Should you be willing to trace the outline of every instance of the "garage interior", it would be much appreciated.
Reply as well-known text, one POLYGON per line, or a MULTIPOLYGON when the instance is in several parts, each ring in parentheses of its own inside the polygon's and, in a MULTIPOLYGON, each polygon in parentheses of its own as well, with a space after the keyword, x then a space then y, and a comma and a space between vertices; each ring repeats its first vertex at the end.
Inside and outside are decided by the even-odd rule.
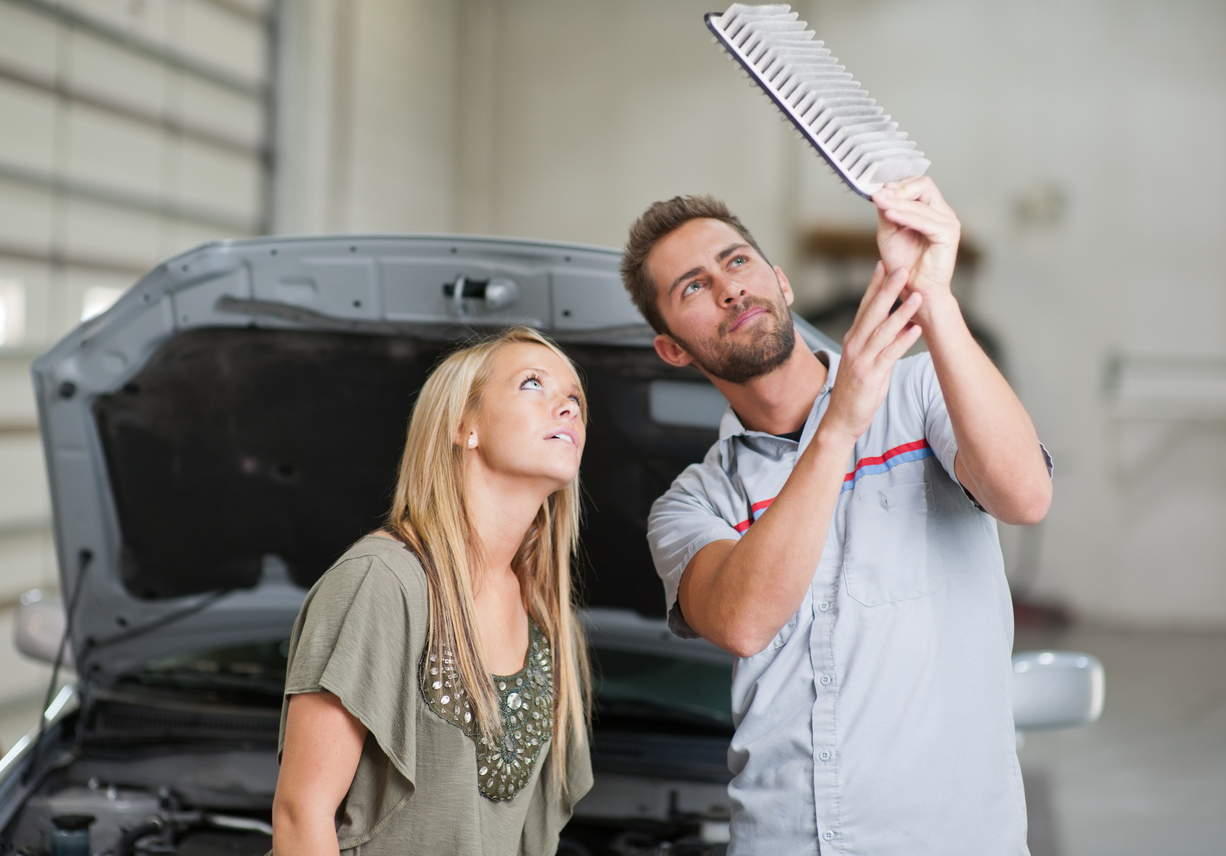
MULTIPOLYGON (((35 722, 50 671, 13 650, 13 615, 24 591, 57 591, 45 473, 29 376, 30 361, 82 321, 101 312, 157 261, 208 240, 271 234, 430 232, 517 236, 619 247, 628 225, 652 200, 705 191, 726 199, 797 288, 796 311, 837 339, 872 265, 873 208, 844 187, 711 46, 696 0, 516 0, 0 0, 0 752, 35 722)), ((1021 748, 1034 856, 1218 852, 1226 838, 1226 340, 1226 277, 1216 255, 1226 213, 1226 6, 1196 0, 1015 4, 958 0, 814 0, 792 4, 933 161, 930 172, 963 221, 964 245, 956 287, 965 311, 1029 409, 1056 462, 1054 507, 1042 525, 1001 532, 1017 613, 1017 650, 1054 646, 1096 654, 1107 668, 1103 719, 1088 728, 1028 735, 1021 748)))

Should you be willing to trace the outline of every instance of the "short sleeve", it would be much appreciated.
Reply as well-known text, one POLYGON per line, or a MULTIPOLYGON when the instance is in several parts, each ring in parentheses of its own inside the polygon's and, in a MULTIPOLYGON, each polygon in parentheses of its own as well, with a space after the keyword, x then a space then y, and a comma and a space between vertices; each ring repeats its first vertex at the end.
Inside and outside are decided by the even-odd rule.
POLYGON ((924 419, 924 436, 936 457, 950 477, 957 481, 954 462, 958 449, 952 426, 930 354, 924 352, 906 360, 906 379, 909 394, 924 419))
POLYGON ((664 585, 666 608, 670 630, 682 639, 698 637, 682 616, 677 600, 680 580, 684 571, 696 553, 708 544, 721 540, 739 540, 740 535, 716 509, 717 497, 726 492, 716 476, 710 472, 712 455, 718 455, 714 448, 704 463, 688 467, 653 505, 648 524, 648 540, 656 570, 664 585))
POLYGON ((349 558, 330 569, 311 592, 300 614, 290 649, 285 695, 325 690, 337 696, 347 710, 363 724, 396 769, 411 783, 415 778, 416 746, 414 695, 417 691, 417 659, 421 645, 414 643, 410 599, 403 580, 378 558, 368 555, 349 558))
MULTIPOLYGON (((912 394, 924 415, 924 437, 950 478, 961 486, 956 474, 955 463, 958 447, 946 405, 930 354, 925 352, 912 358, 908 379, 912 394)), ((1046 447, 1039 443, 1050 478, 1054 468, 1052 459, 1046 447)), ((975 498, 963 486, 963 491, 974 504, 982 510, 975 498)))

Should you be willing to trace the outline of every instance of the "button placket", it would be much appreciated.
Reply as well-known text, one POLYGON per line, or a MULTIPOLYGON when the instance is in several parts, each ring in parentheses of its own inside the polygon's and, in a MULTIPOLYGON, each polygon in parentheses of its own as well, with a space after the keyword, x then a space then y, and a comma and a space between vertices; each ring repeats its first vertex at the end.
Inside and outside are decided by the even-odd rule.
POLYGON ((834 678, 835 667, 829 646, 834 618, 832 593, 839 569, 827 566, 820 568, 810 594, 810 607, 814 618, 810 641, 814 672, 812 678, 815 695, 813 713, 812 747, 813 781, 818 835, 829 826, 833 827, 838 824, 837 809, 839 795, 837 748, 837 733, 833 727, 838 699, 834 678))

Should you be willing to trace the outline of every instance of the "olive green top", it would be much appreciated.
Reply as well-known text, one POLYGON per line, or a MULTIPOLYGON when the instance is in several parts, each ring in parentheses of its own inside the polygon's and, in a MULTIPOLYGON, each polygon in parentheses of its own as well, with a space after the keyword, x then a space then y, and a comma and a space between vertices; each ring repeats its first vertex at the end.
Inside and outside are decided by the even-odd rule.
MULTIPOLYGON (((366 856, 386 854, 553 854, 574 802, 591 788, 592 778, 586 734, 573 741, 566 767, 567 798, 551 796, 551 741, 542 729, 540 751, 521 753, 533 760, 531 774, 514 783, 520 787, 513 796, 486 797, 479 788, 479 756, 477 743, 454 718, 444 719, 429 703, 438 704, 423 663, 428 617, 427 579, 416 557, 402 543, 372 534, 355 543, 308 593, 292 632, 281 726, 282 749, 289 695, 324 690, 332 693, 369 730, 354 778, 336 816, 340 850, 366 856)), ((542 650, 548 657, 548 641, 534 630, 525 669, 513 676, 499 676, 494 680, 535 682, 542 650)), ((522 709, 510 688, 500 692, 503 720, 522 709)))

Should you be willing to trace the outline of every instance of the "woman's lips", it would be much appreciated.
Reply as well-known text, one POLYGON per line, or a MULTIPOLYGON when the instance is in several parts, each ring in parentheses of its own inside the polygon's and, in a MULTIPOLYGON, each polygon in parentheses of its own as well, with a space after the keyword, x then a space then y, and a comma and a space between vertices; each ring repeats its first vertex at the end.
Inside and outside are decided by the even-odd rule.
POLYGON ((556 439, 568 442, 573 446, 578 447, 577 434, 571 429, 566 428, 553 431, 546 439, 556 439))
POLYGON ((766 309, 761 307, 754 307, 743 312, 735 321, 729 329, 729 332, 733 332, 749 320, 760 315, 768 313, 766 309))

